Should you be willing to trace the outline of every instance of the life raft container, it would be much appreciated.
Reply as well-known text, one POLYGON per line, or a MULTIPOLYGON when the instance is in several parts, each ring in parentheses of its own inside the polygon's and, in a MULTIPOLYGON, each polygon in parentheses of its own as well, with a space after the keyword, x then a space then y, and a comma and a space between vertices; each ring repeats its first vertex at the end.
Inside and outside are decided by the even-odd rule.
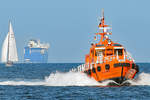
POLYGON ((128 79, 133 79, 137 71, 135 70, 137 69, 131 69, 126 73, 125 78, 128 79))

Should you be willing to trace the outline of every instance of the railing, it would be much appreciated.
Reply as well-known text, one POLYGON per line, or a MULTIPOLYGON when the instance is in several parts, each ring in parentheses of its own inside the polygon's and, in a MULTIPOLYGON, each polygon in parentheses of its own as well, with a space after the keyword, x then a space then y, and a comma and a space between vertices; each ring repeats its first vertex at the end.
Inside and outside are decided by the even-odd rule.
POLYGON ((122 59, 118 58, 120 57, 116 55, 103 57, 104 56, 97 56, 97 59, 96 63, 101 63, 99 64, 104 63, 115 60, 115 59, 119 61, 119 62, 123 62, 127 60, 126 59, 130 61, 133 61, 134 63, 134 60, 130 55, 126 54, 124 54, 122 59))
POLYGON ((82 72, 89 68, 89 66, 84 64, 80 65, 78 67, 74 68, 73 68, 69 71, 74 72, 82 72))
MULTIPOLYGON (((99 55, 98 57, 100 57, 100 59, 97 59, 96 64, 98 63, 103 63, 104 62, 105 63, 113 60, 116 59, 120 62, 122 62, 126 60, 126 59, 130 61, 133 61, 134 63, 134 60, 130 55, 126 54, 125 53, 123 59, 119 59, 119 57, 115 56, 109 56, 101 58, 99 55), (99 60, 99 61, 98 62, 98 60, 99 60)), ((89 63, 80 65, 75 68, 73 68, 69 71, 74 72, 82 72, 89 69, 90 68, 91 70, 94 66, 91 65, 95 64, 94 62, 90 64, 89 63)))

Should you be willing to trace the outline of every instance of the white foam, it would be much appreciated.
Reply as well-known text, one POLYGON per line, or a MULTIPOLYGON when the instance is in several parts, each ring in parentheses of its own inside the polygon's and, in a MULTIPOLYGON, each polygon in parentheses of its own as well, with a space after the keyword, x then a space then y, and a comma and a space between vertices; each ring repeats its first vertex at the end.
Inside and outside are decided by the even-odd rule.
POLYGON ((50 76, 44 78, 46 79, 39 81, 36 80, 35 82, 34 80, 28 81, 23 81, 23 79, 19 81, 20 80, 14 81, 9 81, 11 80, 6 81, 2 81, 1 80, 0 85, 36 85, 51 86, 101 86, 99 85, 103 86, 107 84, 103 83, 101 84, 99 83, 93 79, 88 77, 86 74, 79 72, 67 72, 65 73, 61 72, 57 72, 55 73, 51 73, 50 76))
MULTIPOLYGON (((105 81, 101 83, 100 83, 93 79, 89 77, 85 74, 80 72, 65 72, 67 73, 61 72, 57 72, 55 73, 51 73, 47 78, 46 76, 44 80, 38 80, 34 79, 36 80, 25 81, 24 79, 20 79, 16 81, 15 79, 10 81, 11 80, 0 81, 0 85, 26 85, 31 86, 35 85, 35 86, 39 85, 46 86, 108 86, 106 85, 110 83, 111 82, 115 82, 111 80, 109 80, 105 81)), ((132 80, 129 80, 127 81, 131 83, 131 85, 150 85, 150 74, 148 73, 144 73, 144 72, 140 74, 139 75, 136 79, 132 80)))
POLYGON ((100 85, 100 83, 99 83, 93 79, 88 77, 86 74, 79 72, 69 72, 65 73, 58 72, 50 74, 50 76, 45 78, 46 85, 51 86, 93 86, 100 85))
POLYGON ((130 85, 150 85, 150 73, 145 73, 143 72, 140 74, 139 75, 136 79, 132 80, 130 80, 128 81, 132 84, 130 85))
POLYGON ((0 82, 0 85, 14 85, 12 86, 21 85, 26 85, 30 86, 37 85, 44 85, 46 83, 42 82, 38 82, 28 81, 23 81, 19 80, 21 81, 6 81, 0 82))

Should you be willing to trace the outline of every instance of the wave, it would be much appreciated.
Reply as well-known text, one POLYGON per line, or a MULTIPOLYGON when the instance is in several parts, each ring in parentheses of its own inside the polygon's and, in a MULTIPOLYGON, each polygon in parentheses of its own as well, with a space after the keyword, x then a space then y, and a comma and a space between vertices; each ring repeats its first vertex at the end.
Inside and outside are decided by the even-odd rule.
POLYGON ((79 72, 69 72, 65 73, 58 72, 50 74, 50 76, 45 78, 45 81, 48 86, 93 86, 100 85, 100 83, 99 83, 93 79, 88 77, 86 74, 79 72))
POLYGON ((10 80, 0 81, 0 85, 36 85, 51 86, 94 86, 105 85, 106 82, 102 84, 101 82, 101 84, 94 80, 95 79, 89 78, 86 74, 79 72, 65 72, 67 73, 61 72, 57 72, 55 73, 51 73, 47 78, 46 76, 44 80, 38 80, 40 81, 34 80, 25 81, 24 79, 20 80, 22 79, 18 80, 17 78, 17 82, 14 78, 14 80, 10 80))
POLYGON ((131 83, 131 85, 150 85, 150 73, 146 73, 142 72, 143 73, 140 73, 136 79, 132 80, 128 80, 129 83, 131 83))
MULTIPOLYGON (((61 72, 55 72, 57 73, 52 73, 43 80, 38 80, 36 79, 25 81, 25 79, 10 80, 6 80, 4 81, 0 80, 0 85, 16 85, 14 86, 18 85, 33 86, 33 85, 38 86, 67 86, 106 86, 111 82, 115 82, 111 80, 108 80, 101 83, 98 82, 92 78, 89 77, 85 74, 80 72, 65 72, 67 73, 61 72)), ((144 72, 140 74, 139 75, 136 79, 132 80, 128 80, 129 83, 131 83, 131 85, 150 85, 150 74, 148 73, 144 73, 144 72)))

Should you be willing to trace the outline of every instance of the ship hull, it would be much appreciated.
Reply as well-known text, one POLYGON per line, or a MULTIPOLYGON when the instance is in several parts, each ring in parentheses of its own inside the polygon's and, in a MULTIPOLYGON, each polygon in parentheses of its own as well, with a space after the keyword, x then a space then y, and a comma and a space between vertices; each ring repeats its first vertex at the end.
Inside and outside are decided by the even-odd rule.
POLYGON ((25 47, 24 50, 24 62, 29 63, 47 63, 48 59, 48 50, 44 48, 35 48, 25 47))
POLYGON ((129 85, 129 83, 125 82, 125 81, 129 79, 133 79, 136 74, 137 72, 138 74, 138 66, 136 64, 132 63, 117 63, 111 64, 113 63, 108 64, 104 64, 105 63, 101 64, 93 64, 92 69, 89 68, 83 72, 85 73, 90 77, 94 78, 96 81, 101 82, 108 80, 112 80, 115 82, 112 82, 108 85, 129 85))
MULTIPOLYGON (((128 79, 126 79, 122 80, 122 77, 119 77, 117 78, 108 79, 113 81, 111 81, 106 85, 109 86, 130 86, 132 84, 126 80, 128 79)), ((102 83, 102 81, 99 81, 99 83, 102 83)))
POLYGON ((9 61, 7 62, 6 62, 5 66, 8 67, 9 67, 13 66, 13 62, 9 61))

